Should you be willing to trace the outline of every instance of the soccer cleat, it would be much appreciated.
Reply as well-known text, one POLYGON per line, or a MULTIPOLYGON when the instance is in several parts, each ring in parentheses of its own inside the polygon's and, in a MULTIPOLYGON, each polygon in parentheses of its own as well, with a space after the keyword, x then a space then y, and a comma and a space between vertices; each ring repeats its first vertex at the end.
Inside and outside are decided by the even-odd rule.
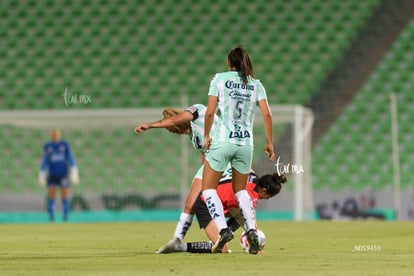
POLYGON ((256 254, 259 252, 260 248, 259 240, 258 237, 256 229, 251 229, 247 232, 247 236, 249 243, 250 247, 249 248, 249 253, 252 254, 256 254))
POLYGON ((175 239, 169 241, 164 245, 159 248, 158 251, 155 252, 158 254, 164 254, 176 252, 182 252, 181 247, 182 243, 180 239, 177 238, 173 238, 175 239))
POLYGON ((234 238, 234 236, 232 232, 229 228, 225 228, 220 231, 220 233, 219 238, 215 244, 213 245, 212 250, 211 248, 212 253, 221 253, 223 248, 225 244, 234 238))

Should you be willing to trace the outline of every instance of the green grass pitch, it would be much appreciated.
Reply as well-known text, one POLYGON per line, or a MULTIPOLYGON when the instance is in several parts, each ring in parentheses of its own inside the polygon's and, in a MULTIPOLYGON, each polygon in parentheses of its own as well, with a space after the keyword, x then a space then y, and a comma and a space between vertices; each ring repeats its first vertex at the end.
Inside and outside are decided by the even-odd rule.
MULTIPOLYGON (((0 275, 191 275, 369 275, 414 275, 414 222, 355 221, 351 222, 279 222, 259 221, 259 225, 267 237, 267 243, 263 255, 250 255, 243 252, 239 245, 240 229, 230 244, 232 254, 202 254, 178 253, 161 255, 155 254, 156 249, 171 238, 175 226, 175 222, 139 223, 102 223, 16 224, 4 224, 0 226, 0 275)), ((204 232, 199 229, 196 221, 186 237, 188 241, 205 240, 204 232)))

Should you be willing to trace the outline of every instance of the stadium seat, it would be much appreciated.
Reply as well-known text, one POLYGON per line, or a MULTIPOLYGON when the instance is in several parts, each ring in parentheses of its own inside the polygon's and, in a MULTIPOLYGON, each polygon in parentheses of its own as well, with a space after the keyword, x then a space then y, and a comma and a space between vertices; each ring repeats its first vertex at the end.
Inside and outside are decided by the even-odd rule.
MULTIPOLYGON (((414 24, 412 20, 395 42, 390 51, 379 64, 367 82, 361 89, 352 102, 338 120, 335 128, 337 132, 330 130, 314 151, 314 162, 322 162, 321 158, 326 155, 325 147, 329 149, 329 145, 349 145, 348 148, 355 148, 354 154, 355 158, 345 163, 347 172, 353 174, 359 180, 350 184, 356 189, 362 189, 368 185, 377 190, 383 189, 388 186, 392 185, 392 169, 391 128, 389 95, 392 91, 397 93, 398 104, 400 155, 401 173, 401 184, 402 188, 413 185, 414 178, 407 168, 406 164, 411 162, 410 152, 413 152, 411 129, 412 113, 412 96, 411 81, 407 74, 406 65, 411 63, 412 55, 406 55, 410 50, 402 45, 414 36, 414 24), (352 139, 348 141, 340 134, 349 133, 352 139)), ((315 179, 322 178, 322 171, 317 169, 315 179)), ((329 185, 318 182, 316 189, 329 185)), ((338 179, 338 185, 345 180, 338 179)))
MULTIPOLYGON (((257 77, 265 84, 270 104, 299 104, 307 102, 315 88, 328 72, 379 1, 306 1, 295 0, 288 3, 284 1, 256 2, 243 1, 238 5, 228 6, 226 2, 212 3, 207 1, 195 4, 190 1, 159 3, 147 1, 139 5, 127 1, 113 2, 29 1, 24 4, 14 1, 1 3, 0 13, 4 27, 0 32, 5 42, 0 49, 0 91, 7 91, 7 97, 0 97, 0 109, 65 109, 61 96, 66 88, 89 92, 93 95, 93 105, 73 105, 72 109, 91 108, 109 108, 182 106, 182 94, 191 102, 205 103, 209 81, 216 71, 226 70, 225 55, 230 48, 239 42, 248 48, 253 60, 257 77), (219 17, 217 11, 226 12, 230 7, 234 12, 227 17, 219 17), (245 22, 238 22, 238 14, 245 14, 245 22)), ((84 143, 72 145, 87 173, 81 177, 88 184, 78 188, 82 191, 93 190, 104 192, 111 190, 126 191, 132 187, 137 190, 148 188, 136 185, 136 178, 154 179, 155 192, 170 191, 164 181, 181 169, 177 162, 163 163, 155 157, 151 161, 141 156, 178 155, 177 149, 167 149, 164 153, 159 145, 171 140, 171 134, 161 131, 156 140, 153 135, 143 135, 140 140, 140 149, 136 149, 137 141, 130 139, 129 133, 117 132, 113 134, 102 131, 68 134, 68 141, 80 139, 84 143), (113 175, 104 170, 108 165, 113 175), (132 143, 131 149, 124 147, 132 143), (109 147, 110 152, 101 150, 109 147)), ((336 127, 337 131, 331 130, 315 149, 314 160, 322 169, 315 169, 316 188, 322 187, 328 178, 332 187, 339 187, 352 168, 345 153, 353 151, 351 144, 357 143, 354 162, 365 162, 364 148, 375 153, 378 149, 364 143, 388 143, 387 117, 378 118, 374 110, 363 109, 363 105, 386 85, 405 96, 412 90, 410 71, 413 63, 408 62, 413 36, 412 25, 399 40, 400 48, 391 50, 394 56, 383 66, 395 72, 404 67, 396 76, 387 74, 385 69, 377 72, 378 78, 369 80, 372 89, 361 90, 360 102, 354 104, 359 112, 346 111, 336 127), (334 183, 326 174, 337 161, 343 163, 334 183), (345 140, 342 133, 348 133, 353 139, 345 140), (358 127, 354 129, 348 125, 358 121, 358 127), (372 139, 365 139, 366 132, 371 132, 372 139), (361 121, 358 114, 364 114, 361 121)), ((412 106, 402 102, 400 116, 410 119, 412 106)), ((27 142, 27 152, 37 153, 39 145, 27 142)), ((25 183, 32 171, 25 162, 25 173, 20 181, 25 183)), ((386 101, 380 99, 378 112, 387 113, 386 101)), ((15 156, 23 156, 22 148, 9 146, 15 156)), ((411 127, 403 122, 400 127, 406 133, 411 127)), ((11 140, 2 143, 2 148, 8 148, 11 140)), ((404 143, 407 152, 413 148, 404 143)), ((15 165, 6 172, 14 173, 15 165)), ((13 137, 19 136, 21 132, 15 131, 13 137)), ((412 160, 402 154, 402 160, 412 160)), ((405 172, 402 177, 406 178, 410 175, 405 172)))

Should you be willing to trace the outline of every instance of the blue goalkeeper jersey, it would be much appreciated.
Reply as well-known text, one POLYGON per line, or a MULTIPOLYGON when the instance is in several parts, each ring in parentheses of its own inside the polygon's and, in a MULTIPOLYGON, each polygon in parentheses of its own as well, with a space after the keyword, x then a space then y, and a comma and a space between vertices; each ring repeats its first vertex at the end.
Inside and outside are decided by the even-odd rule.
POLYGON ((66 177, 69 171, 69 167, 73 167, 76 166, 75 160, 70 149, 69 145, 66 141, 62 140, 58 142, 49 142, 44 145, 44 151, 40 169, 43 171, 47 171, 49 176, 56 177, 66 177))

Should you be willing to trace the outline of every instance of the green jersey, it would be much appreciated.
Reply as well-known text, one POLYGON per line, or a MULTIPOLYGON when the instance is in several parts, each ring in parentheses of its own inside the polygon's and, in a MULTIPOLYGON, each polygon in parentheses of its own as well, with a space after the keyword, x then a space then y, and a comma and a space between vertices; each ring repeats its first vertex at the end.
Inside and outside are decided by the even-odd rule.
POLYGON ((193 118, 190 123, 191 127, 191 129, 190 138, 193 144, 194 148, 199 150, 205 153, 204 144, 204 121, 206 109, 206 106, 205 106, 201 104, 195 104, 191 106, 184 109, 184 111, 188 112, 192 114, 193 118))
POLYGON ((247 84, 243 83, 238 71, 229 71, 216 74, 211 81, 208 95, 218 97, 217 110, 218 119, 214 120, 213 127, 210 134, 214 142, 226 141, 233 144, 244 145, 253 145, 253 124, 258 101, 267 98, 265 89, 260 81, 249 77, 247 84))

